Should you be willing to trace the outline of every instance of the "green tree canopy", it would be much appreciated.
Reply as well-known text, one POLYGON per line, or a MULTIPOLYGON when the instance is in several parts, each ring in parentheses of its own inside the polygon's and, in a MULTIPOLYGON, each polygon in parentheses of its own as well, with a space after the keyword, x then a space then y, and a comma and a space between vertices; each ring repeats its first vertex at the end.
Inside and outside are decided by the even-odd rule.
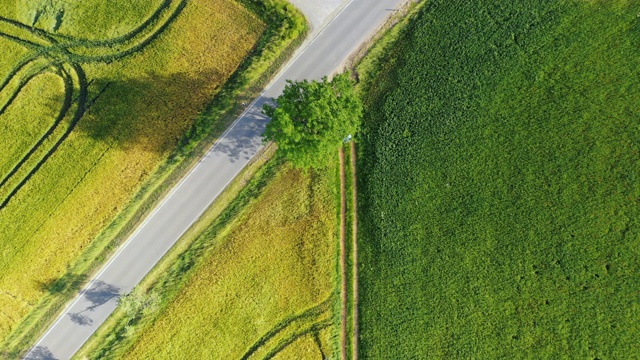
POLYGON ((307 81, 297 82, 288 80, 282 95, 275 100, 276 106, 267 105, 263 106, 263 112, 273 120, 268 124, 263 136, 266 141, 273 141, 277 144, 279 149, 294 166, 301 168, 319 168, 325 165, 328 157, 333 156, 345 137, 355 132, 359 124, 362 113, 362 104, 354 92, 352 80, 346 72, 335 77, 330 81, 325 77, 320 81, 307 81))

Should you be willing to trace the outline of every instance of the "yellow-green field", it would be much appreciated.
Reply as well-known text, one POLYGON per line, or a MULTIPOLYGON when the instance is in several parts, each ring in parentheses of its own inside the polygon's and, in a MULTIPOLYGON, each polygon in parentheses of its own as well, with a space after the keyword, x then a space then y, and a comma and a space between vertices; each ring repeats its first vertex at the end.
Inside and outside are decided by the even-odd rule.
POLYGON ((234 223, 225 231, 206 240, 214 247, 194 272, 175 298, 157 315, 157 319, 140 334, 138 340, 126 354, 125 359, 259 359, 265 358, 286 359, 320 359, 337 356, 339 324, 336 306, 338 300, 337 285, 336 183, 335 168, 319 173, 304 173, 284 166, 264 188, 258 198, 248 205, 234 223))
POLYGON ((0 341, 4 338, 96 235, 118 212, 147 177, 175 146, 182 135, 255 45, 266 25, 240 4, 231 0, 65 1, 0 1, 0 135, 3 140, 0 151, 0 341))

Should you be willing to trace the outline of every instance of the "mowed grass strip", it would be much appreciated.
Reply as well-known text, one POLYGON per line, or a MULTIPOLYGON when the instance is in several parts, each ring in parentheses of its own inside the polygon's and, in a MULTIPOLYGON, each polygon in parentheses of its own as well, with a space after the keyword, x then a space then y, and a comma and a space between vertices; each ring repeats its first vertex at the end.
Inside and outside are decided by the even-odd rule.
POLYGON ((361 356, 368 359, 433 358, 517 359, 522 358, 636 358, 640 352, 640 309, 638 305, 640 282, 640 128, 638 122, 640 95, 640 3, 625 1, 478 1, 458 2, 430 0, 381 61, 375 81, 368 82, 365 94, 367 108, 359 167, 360 294, 361 356))
MULTIPOLYGON (((339 328, 336 316, 321 310, 306 321, 299 317, 318 305, 333 311, 337 287, 337 248, 336 229, 337 225, 335 195, 336 186, 335 167, 326 171, 305 173, 284 166, 266 186, 261 195, 246 208, 230 228, 206 241, 214 246, 175 298, 139 336, 137 342, 124 358, 129 359, 238 359, 250 353, 249 359, 267 355, 281 344, 291 344, 300 359, 316 359, 321 352, 336 356, 339 328), (313 327, 315 320, 335 323, 329 326, 313 327), (315 330, 307 334, 304 330, 309 328, 315 330), (306 333, 299 336, 293 336, 300 332, 306 333)), ((203 236, 213 236, 205 231, 203 236)))
MULTIPOLYGON (((140 52, 109 64, 94 63, 84 66, 89 82, 89 98, 95 101, 70 136, 0 213, 0 339, 4 338, 15 324, 21 319, 98 233, 113 218, 146 178, 176 145, 179 139, 242 60, 255 45, 265 26, 261 21, 237 2, 224 0, 205 1, 193 0, 160 36, 140 52)), ((109 12, 97 12, 94 16, 112 16, 126 19, 128 7, 114 8, 109 12)), ((44 115, 40 105, 28 108, 20 101, 11 106, 25 109, 27 117, 44 115)), ((29 135, 24 132, 17 133, 13 125, 0 127, 0 134, 6 138, 29 135)), ((42 95, 49 93, 48 86, 58 86, 55 81, 48 84, 35 81, 28 86, 42 86, 42 95)), ((66 34, 72 34, 74 17, 70 16, 62 28, 66 34)), ((95 38, 124 33, 128 28, 109 33, 101 30, 95 34, 95 38)), ((19 119, 2 115, 0 122, 11 122, 19 119)), ((10 64, 3 63, 2 73, 11 72, 10 64)), ((91 7, 96 2, 84 2, 76 7, 91 7)), ((30 88, 19 98, 29 99, 30 88)), ((135 12, 136 22, 146 18, 135 12)), ((84 17, 76 21, 91 22, 84 17)), ((57 110, 51 109, 51 118, 57 110)), ((91 39, 91 34, 81 33, 91 39)), ((76 8, 67 11, 81 11, 76 8)))

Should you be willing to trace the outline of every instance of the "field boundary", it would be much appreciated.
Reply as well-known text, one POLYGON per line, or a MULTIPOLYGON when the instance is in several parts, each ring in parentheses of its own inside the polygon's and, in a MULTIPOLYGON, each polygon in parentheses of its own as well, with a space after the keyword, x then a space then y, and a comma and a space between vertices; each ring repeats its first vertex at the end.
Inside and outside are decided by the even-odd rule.
POLYGON ((351 155, 351 159, 350 159, 352 178, 351 176, 352 194, 352 264, 352 306, 353 320, 352 324, 353 330, 352 347, 352 360, 358 360, 358 343, 359 337, 358 314, 358 298, 359 300, 358 289, 359 285, 358 280, 358 252, 357 235, 358 231, 357 200, 357 161, 356 144, 353 140, 350 145, 351 155))
MULTIPOLYGON (((351 277, 351 285, 347 305, 351 319, 350 323, 346 325, 351 347, 351 359, 355 360, 359 359, 359 342, 360 338, 359 315, 359 291, 358 218, 358 203, 357 188, 358 178, 357 173, 358 151, 363 151, 357 147, 356 141, 352 141, 349 145, 349 167, 345 167, 345 172, 350 172, 348 185, 351 195, 347 202, 346 218, 350 217, 351 227, 351 241, 347 243, 345 238, 345 247, 349 253, 345 258, 351 262, 348 272, 351 277)), ((372 38, 361 46, 347 61, 345 66, 354 76, 356 80, 356 89, 359 93, 367 83, 371 74, 376 72, 376 67, 385 65, 376 63, 370 64, 369 57, 375 57, 379 54, 384 54, 397 39, 402 30, 426 3, 427 1, 411 0, 406 2, 404 6, 396 11, 376 32, 372 38), (360 72, 361 65, 366 62, 369 69, 364 73, 360 72)))
POLYGON ((89 278, 132 232, 145 216, 184 174, 189 171, 216 140, 245 108, 239 104, 258 95, 260 90, 277 72, 302 42, 307 31, 305 18, 294 8, 284 1, 240 0, 245 6, 268 25, 257 46, 241 64, 237 71, 233 74, 190 130, 186 132, 176 149, 165 162, 161 163, 132 197, 127 205, 94 241, 88 246, 86 251, 71 265, 66 273, 49 287, 49 294, 36 304, 30 313, 18 323, 0 346, 0 354, 10 357, 19 357, 46 330, 46 326, 59 316, 68 301, 74 297, 84 284, 85 279, 89 278))
POLYGON ((341 284, 341 359, 346 360, 347 358, 347 345, 348 331, 347 327, 348 301, 348 293, 347 264, 346 235, 346 195, 345 184, 346 180, 345 171, 345 163, 344 148, 341 146, 339 150, 340 196, 340 262, 341 284))
POLYGON ((356 170, 355 166, 356 156, 355 142, 351 141, 348 145, 340 146, 339 153, 340 168, 339 172, 340 180, 340 250, 341 306, 341 353, 342 359, 358 359, 358 353, 358 300, 357 237, 356 170), (345 146, 349 146, 349 151, 345 153, 345 146))

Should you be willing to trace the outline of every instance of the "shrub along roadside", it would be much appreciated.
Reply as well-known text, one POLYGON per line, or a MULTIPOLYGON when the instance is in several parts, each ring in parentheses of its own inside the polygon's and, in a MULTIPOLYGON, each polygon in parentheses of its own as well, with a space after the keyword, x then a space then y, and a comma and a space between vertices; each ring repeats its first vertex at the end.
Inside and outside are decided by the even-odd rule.
POLYGON ((17 326, 0 346, 3 355, 10 357, 17 357, 33 343, 81 287, 85 281, 131 233, 148 212, 152 209, 169 189, 193 166, 195 162, 210 146, 215 140, 243 110, 238 104, 256 96, 262 88, 293 53, 302 42, 307 29, 305 19, 295 8, 280 0, 245 0, 241 2, 257 14, 269 26, 253 53, 245 60, 189 131, 185 135, 177 148, 167 161, 160 165, 116 218, 91 244, 66 273, 51 286, 49 292, 17 326))

